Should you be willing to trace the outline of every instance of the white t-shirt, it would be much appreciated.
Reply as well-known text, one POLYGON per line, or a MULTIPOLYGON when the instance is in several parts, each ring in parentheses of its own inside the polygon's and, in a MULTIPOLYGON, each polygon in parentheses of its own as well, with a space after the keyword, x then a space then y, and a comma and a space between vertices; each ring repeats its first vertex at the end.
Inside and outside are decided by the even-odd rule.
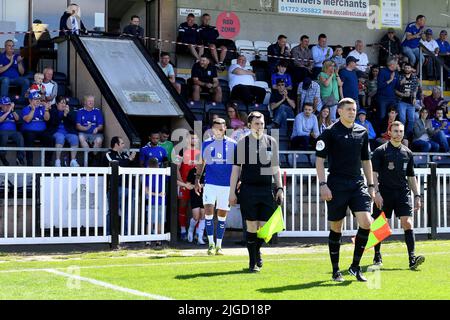
POLYGON ((368 68, 369 61, 368 58, 367 54, 363 52, 364 53, 359 53, 358 51, 354 50, 350 52, 348 56, 352 56, 359 60, 357 63, 357 69, 365 73, 368 68))
POLYGON ((424 41, 423 38, 420 42, 430 51, 434 53, 436 49, 440 48, 438 44, 434 39, 428 42, 429 41, 424 41))
POLYGON ((159 67, 160 67, 166 76, 167 77, 175 76, 175 74, 173 66, 169 63, 166 67, 162 67, 161 63, 159 61, 158 63, 159 67))
MULTIPOLYGON (((55 84, 51 82, 45 83, 44 82, 42 83, 45 88, 45 93, 46 97, 48 97, 52 95, 53 89, 55 86, 55 84)), ((51 102, 51 104, 55 104, 56 103, 56 99, 54 98, 51 102)))
POLYGON ((245 70, 246 69, 242 68, 239 64, 233 64, 235 65, 231 65, 228 71, 229 81, 229 86, 231 91, 235 85, 249 85, 253 86, 255 85, 255 81, 252 75, 241 75, 233 74, 233 71, 238 68, 245 70))

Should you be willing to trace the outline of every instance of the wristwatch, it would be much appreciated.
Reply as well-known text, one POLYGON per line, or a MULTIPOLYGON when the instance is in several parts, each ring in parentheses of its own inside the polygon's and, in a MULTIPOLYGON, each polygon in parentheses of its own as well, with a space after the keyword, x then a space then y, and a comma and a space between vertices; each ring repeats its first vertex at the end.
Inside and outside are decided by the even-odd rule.
POLYGON ((280 190, 284 192, 284 188, 283 187, 279 187, 276 189, 276 193, 277 192, 280 190))
POLYGON ((369 186, 368 184, 368 188, 375 188, 375 185, 374 184, 370 184, 369 186))
POLYGON ((418 198, 422 199, 422 196, 420 195, 415 195, 414 198, 418 198))
POLYGON ((327 185, 327 182, 320 182, 319 186, 322 187, 327 185))

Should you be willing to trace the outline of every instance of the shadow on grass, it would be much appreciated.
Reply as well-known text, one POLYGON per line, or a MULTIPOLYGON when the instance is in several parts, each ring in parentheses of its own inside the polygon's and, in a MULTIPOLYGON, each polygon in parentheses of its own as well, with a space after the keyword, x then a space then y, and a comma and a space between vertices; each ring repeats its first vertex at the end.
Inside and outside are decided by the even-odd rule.
POLYGON ((349 286, 352 282, 347 280, 341 283, 332 282, 331 280, 326 280, 328 281, 316 281, 308 283, 301 284, 291 285, 281 287, 265 288, 264 288, 256 290, 262 293, 279 293, 287 291, 293 291, 309 289, 313 288, 332 287, 345 287, 349 286))
POLYGON ((213 272, 201 273, 186 275, 179 275, 175 277, 175 279, 180 280, 186 280, 205 277, 206 278, 218 276, 241 275, 239 274, 249 274, 248 269, 244 268, 245 269, 232 271, 224 272, 213 272))

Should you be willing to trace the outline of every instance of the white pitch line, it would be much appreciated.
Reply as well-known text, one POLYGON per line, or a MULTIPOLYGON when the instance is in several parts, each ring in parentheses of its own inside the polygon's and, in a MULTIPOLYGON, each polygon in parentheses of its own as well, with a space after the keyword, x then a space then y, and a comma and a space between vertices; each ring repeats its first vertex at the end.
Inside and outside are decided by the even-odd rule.
MULTIPOLYGON (((143 267, 162 266, 185 265, 217 264, 236 263, 248 263, 248 260, 213 260, 209 261, 180 262, 153 263, 131 264, 118 264, 90 266, 77 266, 77 268, 82 269, 102 269, 120 267, 143 267)), ((297 258, 275 259, 264 259, 265 262, 275 262, 310 261, 314 261, 329 260, 329 257, 324 257, 320 258, 297 258)), ((46 271, 48 268, 32 268, 28 269, 24 268, 25 269, 0 270, 0 274, 7 273, 34 272, 42 271, 46 271)), ((426 254, 426 256, 443 255, 448 255, 450 252, 435 252, 426 254)), ((383 257, 401 257, 406 255, 398 253, 399 254, 383 254, 383 257)), ((71 266, 62 267, 54 268, 51 270, 65 270, 71 266)))
POLYGON ((41 269, 49 273, 69 278, 90 283, 99 286, 114 290, 115 291, 123 292, 129 294, 153 299, 158 300, 174 300, 170 298, 163 296, 152 294, 115 285, 105 282, 90 278, 83 277, 78 275, 71 274, 56 270, 57 269, 41 269))

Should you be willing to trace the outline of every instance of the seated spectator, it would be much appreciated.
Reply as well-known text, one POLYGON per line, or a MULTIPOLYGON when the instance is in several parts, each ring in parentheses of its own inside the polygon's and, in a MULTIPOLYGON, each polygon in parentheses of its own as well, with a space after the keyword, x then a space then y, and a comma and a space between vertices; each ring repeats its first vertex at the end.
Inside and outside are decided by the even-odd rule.
POLYGON ((42 73, 35 73, 34 76, 34 81, 33 83, 27 91, 25 95, 25 98, 28 98, 29 93, 32 92, 37 92, 45 99, 46 92, 46 88, 43 84, 44 76, 42 73))
MULTIPOLYGON (((375 141, 380 145, 384 144, 390 141, 390 134, 389 134, 391 126, 393 122, 398 121, 398 114, 396 106, 392 106, 388 108, 388 113, 386 117, 383 121, 381 125, 381 133, 382 131, 381 137, 380 137, 375 141)), ((401 143, 408 147, 408 140, 404 139, 401 143)))
POLYGON ((339 77, 338 70, 335 66, 334 62, 330 61, 326 61, 323 65, 323 69, 318 77, 321 90, 321 98, 323 106, 327 106, 330 108, 331 116, 331 120, 334 122, 336 119, 336 114, 338 102, 341 100, 342 94, 342 82, 339 77))
MULTIPOLYGON (((83 108, 77 111, 76 124, 76 128, 79 132, 78 134, 81 147, 88 149, 92 144, 94 148, 101 148, 102 146, 104 137, 102 133, 104 130, 104 120, 102 112, 100 109, 94 107, 95 105, 95 99, 93 95, 89 95, 84 97, 83 102, 83 108)), ((99 165, 102 159, 98 159, 98 153, 93 151, 94 162, 99 165)))
POLYGON ((366 53, 364 51, 365 46, 362 40, 357 40, 355 43, 355 49, 349 53, 348 57, 353 57, 357 60, 358 64, 356 67, 358 71, 358 78, 364 77, 367 76, 369 68, 370 68, 368 57, 366 53))
POLYGON ((308 46, 310 41, 308 36, 304 35, 300 39, 300 44, 291 50, 291 57, 294 59, 293 64, 293 71, 292 75, 295 83, 300 83, 307 77, 312 77, 313 59, 312 53, 308 46))
POLYGON ((296 116, 294 121, 293 132, 291 138, 291 149, 296 150, 301 150, 305 151, 312 150, 312 147, 311 147, 320 134, 317 117, 313 114, 313 106, 310 104, 305 104, 304 111, 296 116))
POLYGON ((430 118, 434 118, 435 117, 435 113, 438 108, 442 108, 446 109, 447 105, 447 103, 442 96, 441 90, 440 87, 435 86, 437 87, 433 87, 432 92, 433 93, 429 96, 425 97, 423 102, 426 109, 427 109, 430 118))
POLYGON ((209 58, 203 55, 199 61, 193 65, 191 75, 192 79, 193 97, 193 101, 200 101, 200 93, 204 92, 208 93, 212 95, 213 102, 221 103, 222 99, 222 91, 219 82, 217 73, 217 69, 213 66, 211 66, 209 58))
POLYGON ((377 93, 377 80, 379 73, 380 69, 378 65, 375 65, 371 67, 369 74, 369 79, 367 83, 367 102, 366 104, 368 108, 373 108, 377 93))
MULTIPOLYGON (((224 45, 220 46, 220 56, 217 52, 217 40, 219 36, 219 33, 216 27, 210 25, 211 17, 208 13, 204 13, 202 17, 202 23, 198 29, 198 36, 199 44, 203 45, 209 49, 216 65, 216 67, 220 68, 221 70, 225 70, 224 60, 225 60, 227 53, 227 49, 224 45)), ((199 47, 199 54, 201 57, 204 53, 204 47, 199 47)))
POLYGON ((287 128, 287 119, 295 117, 294 111, 296 107, 295 105, 295 101, 289 98, 288 93, 286 89, 284 81, 280 78, 277 83, 277 90, 272 93, 270 100, 270 107, 273 113, 272 128, 278 128, 286 130, 287 128))
POLYGON ((139 38, 143 38, 144 36, 144 30, 140 25, 140 17, 136 15, 132 15, 130 20, 130 24, 125 27, 123 31, 124 34, 127 35, 134 36, 139 38))
MULTIPOLYGON (((145 182, 145 186, 146 200, 151 201, 151 230, 150 228, 152 234, 161 234, 161 230, 162 222, 165 218, 166 214, 163 210, 165 206, 163 206, 163 202, 165 202, 166 193, 163 190, 163 182, 164 176, 162 175, 152 174, 150 175, 146 175, 145 182), (150 183, 150 178, 152 179, 150 183)), ((156 158, 150 158, 148 162, 148 168, 154 168, 154 169, 159 167, 159 160, 156 158)), ((146 205, 146 221, 145 225, 148 226, 149 220, 148 205, 146 205)), ((161 241, 157 241, 157 246, 159 247, 162 245, 161 241)))
POLYGON ((76 4, 70 4, 67 9, 61 17, 60 20, 60 31, 59 36, 71 35, 75 35, 86 34, 87 31, 82 21, 81 22, 80 6, 76 4))
POLYGON ((178 93, 179 94, 181 94, 181 86, 180 84, 176 82, 176 75, 173 67, 171 63, 170 62, 170 57, 169 53, 165 52, 161 52, 160 59, 158 63, 158 65, 162 70, 165 75, 169 80, 178 93))
POLYGON ((376 133, 373 126, 369 120, 367 120, 367 113, 364 109, 360 109, 358 112, 356 121, 354 122, 356 123, 364 127, 365 127, 368 132, 369 142, 372 150, 374 150, 376 145, 375 143, 376 141, 376 133))
POLYGON ((140 166, 145 168, 148 167, 149 160, 153 158, 157 159, 159 167, 166 167, 168 163, 168 156, 166 151, 163 147, 159 146, 160 140, 160 133, 156 131, 150 133, 149 139, 149 143, 140 149, 140 154, 139 158, 140 162, 140 166))
POLYGON ((416 152, 422 152, 426 153, 431 152, 439 152, 440 147, 445 147, 443 142, 444 142, 445 137, 441 130, 436 130, 433 128, 432 121, 428 118, 429 114, 427 108, 422 108, 420 111, 420 118, 415 122, 414 129, 414 137, 412 145, 412 150, 416 152))
POLYGON ((30 85, 29 80, 23 76, 25 70, 23 64, 23 57, 18 54, 14 54, 14 44, 13 40, 8 40, 4 42, 5 47, 5 51, 0 55, 0 96, 4 97, 9 95, 9 85, 16 85, 21 87, 21 97, 24 97, 26 92, 30 85))
POLYGON ((287 61, 290 56, 290 50, 287 45, 287 37, 284 35, 279 35, 276 43, 275 44, 271 44, 267 49, 269 68, 269 69, 271 73, 272 74, 276 72, 276 67, 279 63, 279 62, 283 60, 287 61))
MULTIPOLYGON (((20 119, 18 115, 14 110, 14 103, 12 103, 9 97, 1 97, 0 100, 0 148, 7 147, 8 140, 11 139, 15 143, 18 148, 24 147, 24 141, 23 137, 21 133, 17 131, 17 123, 20 119)), ((24 152, 18 150, 17 155, 17 161, 16 159, 18 165, 25 165, 24 156, 24 152)), ((0 159, 4 166, 9 166, 9 162, 6 158, 6 151, 0 151, 0 159)))
POLYGON ((342 86, 343 98, 350 98, 354 100, 357 104, 358 109, 360 108, 359 99, 359 84, 358 77, 356 69, 357 69, 357 64, 359 60, 353 56, 349 56, 346 60, 346 68, 342 69, 339 73, 340 79, 342 82, 342 86))
POLYGON ((318 117, 318 121, 319 133, 322 134, 326 128, 327 128, 333 124, 333 123, 331 120, 330 112, 330 108, 326 106, 324 106, 321 110, 318 117))
POLYGON ((165 149, 167 154, 168 160, 170 163, 172 160, 172 151, 174 147, 173 142, 169 140, 170 138, 170 132, 168 128, 167 127, 163 127, 160 131, 160 140, 158 145, 164 148, 165 149))
MULTIPOLYGON (((37 92, 31 92, 29 95, 29 105, 22 110, 22 118, 23 120, 22 131, 25 147, 35 147, 35 140, 39 139, 44 147, 53 147, 52 137, 47 134, 47 123, 50 118, 50 110, 51 106, 49 102, 41 102, 42 96, 37 92)), ((33 166, 33 152, 27 150, 26 154, 27 166, 33 166)), ((51 166, 49 157, 46 157, 45 166, 51 166)))
POLYGON ((53 74, 54 72, 52 68, 48 67, 47 67, 43 70, 44 78, 42 84, 45 88, 45 100, 50 102, 52 105, 56 103, 56 98, 58 91, 58 84, 54 81, 53 80, 53 74))
MULTIPOLYGON (((429 53, 424 53, 425 59, 424 65, 426 68, 426 76, 428 80, 433 80, 437 79, 437 75, 439 74, 439 69, 438 71, 437 65, 433 57, 429 53)), ((423 39, 419 42, 423 45, 435 56, 439 56, 439 46, 437 42, 433 38, 433 32, 431 29, 427 29, 425 33, 425 39, 423 39)))
POLYGON ((280 61, 276 68, 277 68, 277 72, 273 74, 272 73, 271 79, 272 85, 272 89, 275 90, 277 89, 277 81, 278 79, 282 79, 285 83, 286 89, 289 91, 291 91, 293 87, 292 80, 290 75, 286 73, 288 62, 286 61, 280 61))
POLYGON ((436 39, 436 41, 439 47, 439 53, 442 55, 450 55, 450 44, 448 41, 448 34, 446 30, 442 30, 438 39, 436 39))
POLYGON ((450 129, 449 120, 444 114, 444 109, 440 108, 436 110, 436 114, 435 118, 432 119, 432 125, 434 129, 437 133, 435 134, 439 134, 438 141, 439 144, 441 148, 441 151, 446 153, 449 152, 450 134, 450 129))
POLYGON ((307 76, 300 85, 299 83, 297 95, 298 99, 298 109, 301 113, 305 104, 309 104, 313 106, 314 113, 322 111, 321 89, 319 84, 307 76))
POLYGON ((402 48, 400 39, 396 36, 395 29, 389 28, 387 33, 382 37, 380 41, 379 58, 379 65, 383 65, 383 66, 387 64, 388 59, 398 57, 401 53, 402 48))
POLYGON ((231 102, 227 107, 227 116, 225 119, 227 123, 227 128, 233 129, 233 133, 230 136, 231 139, 238 141, 244 136, 251 132, 247 125, 247 115, 243 112, 238 112, 238 104, 231 102))
POLYGON ((248 106, 254 103, 261 104, 263 103, 266 95, 265 89, 261 87, 255 86, 255 72, 247 70, 245 68, 247 60, 245 56, 240 55, 237 60, 237 64, 231 65, 228 71, 229 80, 229 84, 231 92, 231 100, 241 101, 248 106))
POLYGON ((359 99, 357 103, 359 103, 360 107, 365 108, 366 108, 366 103, 367 85, 367 79, 363 78, 359 78, 358 81, 358 95, 359 99))
POLYGON ((332 57, 331 56, 331 61, 333 61, 336 65, 337 69, 340 70, 346 67, 346 60, 343 56, 343 47, 340 45, 336 46, 336 47, 332 57))
POLYGON ((408 63, 403 66, 403 71, 400 75, 399 81, 399 85, 396 90, 396 94, 399 98, 398 110, 399 114, 399 120, 404 124, 406 124, 405 137, 410 138, 413 133, 414 123, 415 108, 418 85, 418 80, 416 75, 412 73, 412 66, 408 63))
MULTIPOLYGON (((78 148, 79 145, 78 134, 76 127, 76 121, 77 115, 75 111, 71 110, 67 103, 66 98, 62 96, 58 96, 56 100, 58 102, 50 109, 50 118, 47 130, 49 135, 54 139, 56 148, 63 148, 66 141, 68 142, 71 148, 78 148)), ((76 157, 77 151, 71 151, 71 158, 70 167, 79 167, 76 157)), ((61 167, 61 150, 55 152, 56 154, 55 167, 61 167)))
POLYGON ((387 68, 382 68, 379 73, 377 80, 377 93, 378 119, 378 123, 385 119, 388 107, 392 105, 396 106, 398 101, 396 96, 395 91, 399 84, 399 75, 397 70, 398 66, 397 60, 393 59, 388 61, 387 68))
POLYGON ((178 29, 178 33, 177 42, 183 43, 183 45, 177 45, 177 53, 181 53, 190 54, 195 58, 197 62, 200 61, 200 55, 196 48, 199 42, 198 35, 198 26, 195 22, 195 15, 191 13, 187 16, 186 21, 180 25, 178 29))
POLYGON ((322 72, 324 62, 327 60, 331 59, 333 55, 333 50, 332 48, 327 46, 327 36, 324 34, 320 34, 318 40, 318 44, 312 48, 312 53, 314 62, 313 75, 313 79, 316 79, 318 75, 322 72))
POLYGON ((402 44, 402 49, 405 56, 407 56, 411 65, 415 67, 420 58, 420 51, 419 47, 420 45, 420 41, 422 38, 426 22, 426 17, 422 15, 418 15, 415 22, 408 24, 405 31, 405 39, 402 44))

